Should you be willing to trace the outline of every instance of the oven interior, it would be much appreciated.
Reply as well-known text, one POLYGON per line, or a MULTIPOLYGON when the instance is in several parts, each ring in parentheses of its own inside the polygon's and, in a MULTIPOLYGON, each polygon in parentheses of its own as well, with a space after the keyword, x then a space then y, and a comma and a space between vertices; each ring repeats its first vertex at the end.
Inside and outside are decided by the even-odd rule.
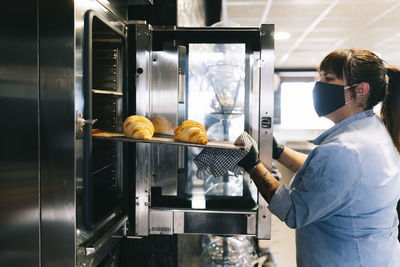
MULTIPOLYGON (((163 117, 174 127, 184 120, 189 119, 197 121, 205 125, 209 139, 229 141, 233 142, 243 131, 248 131, 245 123, 248 119, 248 114, 245 103, 249 97, 250 79, 244 78, 250 75, 250 60, 253 56, 245 42, 231 42, 227 43, 215 41, 204 43, 199 40, 186 39, 191 32, 183 32, 182 36, 174 36, 175 40, 172 44, 168 38, 159 38, 160 32, 155 31, 152 36, 159 43, 153 44, 153 72, 150 117, 163 117)), ((201 148, 181 147, 173 147, 154 145, 152 152, 153 175, 151 181, 151 208, 184 208, 207 209, 252 210, 257 207, 257 190, 248 177, 243 175, 236 176, 231 173, 218 177, 210 175, 201 180, 196 175, 197 167, 193 162, 194 157, 201 152, 201 148)))

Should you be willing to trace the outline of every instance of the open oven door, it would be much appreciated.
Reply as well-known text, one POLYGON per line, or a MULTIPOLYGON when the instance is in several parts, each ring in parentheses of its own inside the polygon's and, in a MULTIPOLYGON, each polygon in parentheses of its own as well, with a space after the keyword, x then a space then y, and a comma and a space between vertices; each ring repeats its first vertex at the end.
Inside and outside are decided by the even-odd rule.
POLYGON ((108 251, 118 244, 119 239, 114 236, 123 237, 126 233, 126 224, 128 220, 127 204, 127 185, 125 171, 124 157, 126 145, 119 142, 107 142, 93 139, 92 133, 99 129, 116 132, 122 131, 122 121, 127 112, 124 103, 126 99, 126 42, 127 37, 125 24, 111 14, 107 14, 107 18, 89 9, 85 14, 83 36, 83 84, 83 112, 77 114, 77 127, 78 147, 82 147, 82 160, 77 162, 82 165, 82 179, 77 181, 76 197, 77 201, 77 262, 97 264, 107 255, 108 251))
POLYGON ((123 170, 123 144, 118 142, 106 142, 92 139, 92 132, 101 129, 107 131, 122 132, 122 122, 124 115, 124 107, 125 77, 124 68, 126 53, 126 34, 120 29, 115 27, 93 11, 88 11, 85 18, 84 81, 85 102, 83 115, 89 123, 85 124, 83 133, 84 143, 84 168, 83 191, 83 221, 86 228, 93 229, 125 212, 123 170))

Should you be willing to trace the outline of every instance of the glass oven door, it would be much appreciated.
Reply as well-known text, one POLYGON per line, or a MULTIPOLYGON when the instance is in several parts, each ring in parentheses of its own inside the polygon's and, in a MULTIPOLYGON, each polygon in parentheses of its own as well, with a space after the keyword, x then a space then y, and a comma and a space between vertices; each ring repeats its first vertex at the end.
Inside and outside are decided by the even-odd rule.
POLYGON ((90 11, 86 14, 85 29, 85 45, 84 66, 85 94, 84 117, 94 124, 87 123, 84 127, 84 164, 83 193, 77 197, 82 206, 82 217, 84 225, 87 229, 93 229, 102 225, 114 218, 121 212, 123 204, 123 188, 122 179, 123 175, 122 156, 123 144, 118 142, 108 142, 92 139, 92 132, 101 131, 122 132, 124 88, 123 62, 125 50, 125 37, 121 30, 111 25, 101 17, 90 11))

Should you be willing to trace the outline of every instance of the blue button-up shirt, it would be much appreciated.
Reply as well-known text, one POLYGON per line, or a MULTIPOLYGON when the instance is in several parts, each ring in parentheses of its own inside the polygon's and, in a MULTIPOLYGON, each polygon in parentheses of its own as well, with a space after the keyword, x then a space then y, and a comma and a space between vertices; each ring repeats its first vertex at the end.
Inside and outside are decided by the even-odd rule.
POLYGON ((400 245, 397 239, 398 229, 398 219, 396 209, 396 205, 400 197, 400 158, 381 119, 370 110, 352 116, 340 122, 325 132, 313 142, 319 146, 312 150, 302 167, 293 178, 288 189, 284 184, 279 186, 272 198, 269 207, 270 211, 292 228, 296 228, 297 262, 298 266, 341 266, 372 266, 377 267, 400 266, 400 245))

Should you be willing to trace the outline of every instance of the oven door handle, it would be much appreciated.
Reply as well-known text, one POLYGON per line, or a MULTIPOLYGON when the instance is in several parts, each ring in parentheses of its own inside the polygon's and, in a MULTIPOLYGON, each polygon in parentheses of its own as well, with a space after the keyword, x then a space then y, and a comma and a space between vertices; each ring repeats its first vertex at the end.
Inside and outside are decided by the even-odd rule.
POLYGON ((83 173, 83 183, 84 187, 83 202, 83 223, 87 229, 93 229, 93 217, 92 213, 93 207, 92 171, 92 122, 93 121, 92 114, 92 34, 93 18, 96 14, 92 11, 88 11, 85 15, 84 34, 84 38, 83 43, 84 47, 83 54, 83 74, 84 96, 84 103, 82 120, 81 121, 83 129, 83 154, 84 158, 83 173))
POLYGON ((76 127, 78 133, 83 133, 83 127, 87 124, 91 125, 92 126, 99 120, 97 119, 84 119, 83 116, 82 112, 78 111, 80 112, 77 112, 76 127))

